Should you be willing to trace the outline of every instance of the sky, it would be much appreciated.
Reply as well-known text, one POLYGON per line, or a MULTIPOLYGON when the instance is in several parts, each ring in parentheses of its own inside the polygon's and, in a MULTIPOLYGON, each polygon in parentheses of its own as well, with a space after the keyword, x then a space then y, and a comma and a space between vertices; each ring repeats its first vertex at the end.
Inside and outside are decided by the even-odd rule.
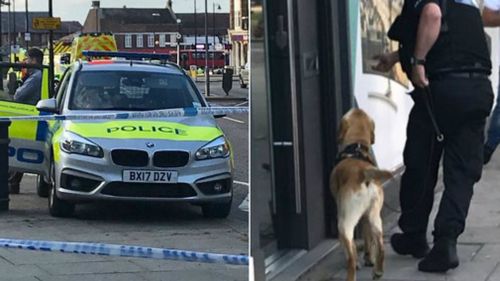
MULTIPOLYGON (((54 17, 61 17, 63 21, 76 20, 83 24, 87 15, 88 11, 91 7, 92 0, 53 0, 54 17)), ((140 1, 134 0, 101 0, 101 8, 112 7, 119 8, 125 5, 130 8, 162 8, 166 6, 167 0, 144 0, 140 1)), ((196 1, 197 8, 197 12, 203 13, 205 8, 204 6, 205 0, 173 0, 173 8, 175 12, 184 13, 194 12, 194 1, 196 1)), ((29 5, 28 10, 33 11, 48 11, 48 0, 27 0, 29 5)), ((221 8, 220 12, 229 12, 229 0, 208 0, 208 12, 210 13, 213 9, 213 3, 219 4, 221 8)), ((15 2, 16 11, 25 11, 25 0, 10 0, 11 2, 15 2)), ((3 7, 2 10, 6 11, 8 7, 3 7)))

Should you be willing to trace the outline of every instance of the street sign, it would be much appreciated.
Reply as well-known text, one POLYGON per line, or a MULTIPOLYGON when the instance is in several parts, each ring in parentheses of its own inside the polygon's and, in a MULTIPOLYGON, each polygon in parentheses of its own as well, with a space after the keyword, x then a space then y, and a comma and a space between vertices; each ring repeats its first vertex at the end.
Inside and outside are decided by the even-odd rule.
POLYGON ((25 33, 24 38, 26 42, 27 42, 31 41, 31 33, 25 33))
POLYGON ((32 25, 33 29, 40 30, 57 30, 61 28, 61 18, 59 17, 39 17, 37 18, 33 18, 32 25))

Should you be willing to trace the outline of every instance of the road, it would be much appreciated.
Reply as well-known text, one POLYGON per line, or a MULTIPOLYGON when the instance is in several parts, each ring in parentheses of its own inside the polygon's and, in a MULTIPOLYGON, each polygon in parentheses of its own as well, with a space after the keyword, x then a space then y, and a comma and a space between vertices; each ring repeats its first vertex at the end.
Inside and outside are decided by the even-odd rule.
MULTIPOLYGON (((234 76, 233 79, 232 89, 229 91, 229 95, 226 95, 222 88, 222 78, 219 76, 210 78, 211 83, 210 84, 211 96, 235 98, 248 99, 249 92, 248 88, 241 88, 237 76, 234 76)), ((204 77, 198 77, 196 84, 201 92, 205 92, 205 81, 204 77)))
MULTIPOLYGON (((233 210, 227 219, 204 219, 199 207, 183 204, 151 204, 93 203, 77 206, 75 218, 64 219, 51 217, 48 213, 47 199, 37 197, 35 190, 35 176, 25 175, 21 185, 21 194, 10 196, 10 211, 0 214, 0 238, 89 242, 96 242, 169 248, 217 253, 240 254, 248 254, 248 212, 241 211, 239 207, 248 194, 248 115, 232 115, 217 120, 232 144, 235 161, 233 210)), ((248 280, 248 267, 187 262, 154 260, 144 259, 40 252, 0 248, 0 280, 52 280, 186 280, 248 280)), ((220 105, 231 105, 221 101, 220 105)))

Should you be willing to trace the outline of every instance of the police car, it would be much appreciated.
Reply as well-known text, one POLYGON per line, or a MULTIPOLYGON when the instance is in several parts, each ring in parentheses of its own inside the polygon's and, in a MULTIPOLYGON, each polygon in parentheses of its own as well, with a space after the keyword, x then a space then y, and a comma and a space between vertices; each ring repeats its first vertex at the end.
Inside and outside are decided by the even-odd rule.
MULTIPOLYGON (((200 205, 205 217, 227 217, 231 210, 232 194, 232 156, 229 142, 215 120, 216 116, 200 115, 165 119, 123 120, 103 120, 77 121, 63 120, 43 122, 22 121, 23 125, 15 124, 11 127, 10 169, 41 174, 36 188, 39 195, 48 197, 50 214, 54 216, 71 216, 77 203, 98 200, 147 201, 181 201, 200 205), (27 124, 36 132, 26 132, 27 124)), ((66 70, 55 98, 40 100, 36 107, 12 103, 1 102, 0 110, 4 116, 10 107, 11 115, 55 114, 66 115, 124 112, 141 112, 166 109, 207 107, 208 105, 190 78, 178 67, 172 64, 160 65, 141 61, 96 60, 88 62, 76 62, 66 70), (17 106, 19 110, 11 109, 17 106)))

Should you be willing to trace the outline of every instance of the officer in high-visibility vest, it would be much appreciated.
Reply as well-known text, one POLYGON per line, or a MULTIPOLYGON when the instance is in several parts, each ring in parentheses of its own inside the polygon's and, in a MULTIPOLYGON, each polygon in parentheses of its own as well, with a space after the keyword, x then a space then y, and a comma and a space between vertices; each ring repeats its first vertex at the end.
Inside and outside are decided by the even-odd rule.
MULTIPOLYGON (((42 76, 42 70, 35 68, 28 68, 28 76, 24 82, 22 86, 17 89, 14 95, 14 100, 21 103, 35 105, 40 100, 41 94, 42 76)), ((9 172, 9 189, 11 194, 18 194, 20 191, 20 183, 23 177, 23 173, 17 172, 9 172)), ((27 55, 26 64, 30 64, 38 66, 41 66, 43 61, 43 52, 36 48, 31 48, 33 49, 28 50, 27 55)))
POLYGON ((410 114, 407 129, 407 139, 403 155, 406 168, 401 180, 400 198, 401 214, 398 223, 402 231, 391 236, 391 245, 398 254, 422 258, 418 265, 418 270, 426 272, 445 272, 460 265, 457 253, 457 238, 464 231, 466 219, 473 193, 473 186, 480 179, 483 165, 483 149, 485 121, 490 112, 493 101, 493 92, 488 77, 491 72, 491 63, 479 8, 475 0, 405 0, 402 12, 389 31, 389 37, 400 42, 399 52, 382 55, 376 69, 388 72, 396 62, 400 62, 416 90, 411 94, 415 103, 410 114), (443 168, 444 190, 434 224, 434 246, 430 252, 426 237, 429 216, 433 207, 434 191, 438 177, 438 170, 441 157, 443 157, 443 168), (443 140, 440 130, 445 135, 443 140))

